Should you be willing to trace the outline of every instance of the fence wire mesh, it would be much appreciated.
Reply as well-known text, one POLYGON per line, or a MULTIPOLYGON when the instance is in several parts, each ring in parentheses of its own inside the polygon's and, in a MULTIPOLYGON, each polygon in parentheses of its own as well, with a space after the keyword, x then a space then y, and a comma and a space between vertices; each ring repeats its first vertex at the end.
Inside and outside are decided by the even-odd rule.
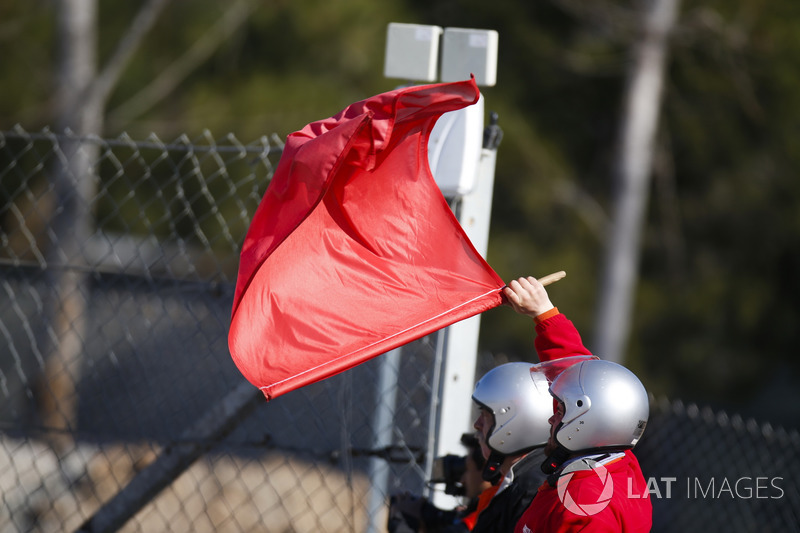
MULTIPOLYGON (((425 461, 434 387, 437 333, 402 348, 393 366, 386 366, 384 355, 345 373, 265 403, 259 392, 244 381, 228 355, 227 334, 240 245, 283 147, 276 135, 245 144, 230 135, 217 139, 210 134, 165 142, 153 135, 145 140, 88 138, 19 129, 0 132, 0 465, 0 531, 383 531, 388 495, 405 490, 419 493, 426 485, 425 461), (396 388, 389 427, 382 427, 377 407, 388 402, 379 377, 387 370, 396 388)), ((638 451, 654 502, 654 531, 798 531, 799 435, 676 403, 654 402, 651 422, 638 451), (752 498, 719 490, 724 479, 730 484, 743 477, 752 478, 752 498)), ((480 356, 478 375, 496 364, 490 353, 480 356)))

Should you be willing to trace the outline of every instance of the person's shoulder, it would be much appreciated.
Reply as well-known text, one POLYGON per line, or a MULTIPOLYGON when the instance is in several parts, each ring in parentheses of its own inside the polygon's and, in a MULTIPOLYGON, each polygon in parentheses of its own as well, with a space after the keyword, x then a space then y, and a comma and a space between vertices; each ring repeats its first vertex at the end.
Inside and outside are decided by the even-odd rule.
POLYGON ((525 456, 513 466, 514 476, 515 482, 527 492, 535 493, 546 479, 546 476, 541 469, 541 465, 545 458, 541 450, 534 450, 525 456))
POLYGON ((637 458, 631 450, 626 450, 622 459, 617 464, 609 465, 610 469, 615 472, 624 472, 628 475, 639 477, 643 477, 642 470, 637 458))

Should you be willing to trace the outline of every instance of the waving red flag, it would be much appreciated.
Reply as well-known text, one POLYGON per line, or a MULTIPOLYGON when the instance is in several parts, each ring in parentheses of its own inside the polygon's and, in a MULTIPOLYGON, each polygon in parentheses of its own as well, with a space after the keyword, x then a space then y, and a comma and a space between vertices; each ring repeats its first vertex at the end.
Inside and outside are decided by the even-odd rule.
POLYGON ((427 144, 432 127, 441 114, 476 103, 480 94, 473 80, 398 89, 351 105, 332 118, 312 123, 288 137, 280 162, 251 223, 242 248, 229 335, 229 350, 240 372, 269 399, 343 371, 380 354, 500 304, 503 282, 473 248, 435 183, 428 165, 427 144))

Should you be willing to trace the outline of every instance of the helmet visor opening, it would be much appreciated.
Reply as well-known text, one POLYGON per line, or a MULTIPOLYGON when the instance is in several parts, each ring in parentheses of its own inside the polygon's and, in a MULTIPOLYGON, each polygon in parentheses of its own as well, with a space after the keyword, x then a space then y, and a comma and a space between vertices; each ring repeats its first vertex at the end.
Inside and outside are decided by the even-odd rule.
POLYGON ((557 359, 536 364, 531 367, 531 374, 540 374, 544 376, 549 384, 550 384, 565 370, 575 364, 585 361, 600 359, 596 356, 592 355, 581 355, 557 359))

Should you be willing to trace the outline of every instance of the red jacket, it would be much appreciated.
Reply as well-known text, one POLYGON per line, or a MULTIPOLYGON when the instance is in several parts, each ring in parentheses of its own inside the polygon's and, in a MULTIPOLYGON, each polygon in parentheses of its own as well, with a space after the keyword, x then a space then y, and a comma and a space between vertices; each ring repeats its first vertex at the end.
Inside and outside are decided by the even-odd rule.
MULTIPOLYGON (((537 488, 544 475, 538 466, 542 459, 538 458, 535 464, 530 462, 535 458, 531 453, 515 465, 516 477, 514 482, 482 507, 471 530, 480 533, 509 533, 535 496, 537 488), (520 467, 525 468, 520 472, 520 467)), ((535 318, 536 330, 535 347, 540 361, 547 361, 575 355, 590 355, 589 351, 583 344, 580 336, 573 324, 565 315, 559 313, 557 307, 535 318)))
POLYGON ((564 315, 559 313, 557 307, 535 318, 536 328, 535 346, 540 362, 548 361, 570 356, 585 355, 593 355, 583 344, 580 335, 571 321, 564 315))
POLYGON ((604 472, 595 470, 580 470, 572 472, 570 479, 565 476, 560 478, 563 485, 561 490, 547 482, 542 485, 533 500, 516 525, 515 533, 546 533, 588 532, 640 533, 649 532, 652 526, 652 506, 646 484, 637 460, 630 450, 603 464, 608 474, 607 479, 604 472))

